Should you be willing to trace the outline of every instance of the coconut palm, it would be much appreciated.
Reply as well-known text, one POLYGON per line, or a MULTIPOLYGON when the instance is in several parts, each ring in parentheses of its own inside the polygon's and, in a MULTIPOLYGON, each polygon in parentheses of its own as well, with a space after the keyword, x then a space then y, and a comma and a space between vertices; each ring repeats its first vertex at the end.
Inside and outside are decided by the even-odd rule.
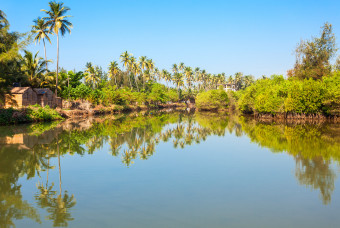
POLYGON ((114 79, 116 86, 117 84, 117 80, 116 78, 118 74, 120 71, 118 64, 116 61, 111 61, 113 62, 110 62, 108 75, 111 80, 114 79))
MULTIPOLYGON (((143 75, 144 70, 148 69, 147 57, 146 56, 143 56, 139 57, 139 66, 141 70, 141 74, 143 75)), ((142 75, 143 87, 144 90, 144 79, 142 75)))
POLYGON ((184 84, 183 78, 183 74, 181 73, 174 73, 173 76, 172 80, 176 86, 177 87, 179 98, 180 96, 180 90, 181 86, 185 85, 184 84))
POLYGON ((244 78, 244 88, 248 87, 249 86, 253 83, 254 83, 254 76, 250 75, 246 75, 244 78))
POLYGON ((239 72, 238 71, 235 75, 234 85, 235 83, 236 90, 238 90, 242 89, 243 85, 243 73, 239 72))
POLYGON ((152 59, 147 59, 147 64, 148 68, 152 73, 154 71, 155 67, 155 65, 152 59))
POLYGON ((174 73, 178 73, 178 68, 177 64, 173 64, 172 67, 173 74, 174 73))
POLYGON ((46 48, 45 43, 45 39, 47 39, 51 45, 51 41, 49 37, 49 29, 46 25, 44 19, 42 19, 39 17, 33 21, 36 24, 32 26, 32 33, 35 33, 34 41, 40 43, 41 39, 42 40, 44 45, 44 49, 46 65, 46 69, 48 69, 47 63, 46 48))
POLYGON ((133 73, 134 77, 137 90, 139 91, 139 89, 137 79, 137 75, 140 73, 140 69, 137 62, 136 63, 136 59, 133 55, 132 57, 131 55, 129 63, 129 68, 132 73, 133 73))
POLYGON ((92 66, 92 63, 88 63, 86 64, 85 77, 85 82, 92 86, 92 88, 95 88, 98 83, 100 82, 100 78, 98 72, 96 68, 92 66))
POLYGON ((34 87, 38 87, 39 85, 39 81, 43 75, 46 71, 45 64, 46 61, 43 60, 43 58, 37 56, 39 52, 33 55, 33 53, 26 50, 24 51, 25 55, 23 56, 22 65, 22 69, 29 81, 30 85, 34 87))
POLYGON ((138 79, 138 77, 137 77, 141 72, 141 70, 137 61, 136 62, 136 58, 132 56, 130 60, 131 70, 133 73, 135 77, 135 81, 137 89, 138 93, 139 92, 138 79))
POLYGON ((181 62, 178 67, 180 71, 184 72, 185 66, 183 62, 181 62))
POLYGON ((50 7, 49 11, 47 10, 42 9, 41 11, 45 12, 48 16, 43 18, 45 21, 45 26, 49 28, 50 32, 54 31, 54 33, 57 37, 57 55, 56 84, 55 95, 57 96, 58 79, 59 57, 59 34, 60 32, 63 37, 66 33, 71 33, 72 23, 67 20, 67 18, 71 16, 67 15, 64 15, 71 9, 68 7, 64 6, 64 3, 60 2, 50 1, 49 3, 49 7, 50 7))
POLYGON ((168 82, 172 81, 171 80, 171 72, 170 74, 167 70, 163 69, 161 72, 161 73, 163 80, 165 80, 168 87, 168 82))
POLYGON ((154 76, 156 81, 158 80, 159 82, 161 79, 161 74, 158 68, 156 67, 155 66, 153 73, 154 76))
POLYGON ((123 63, 123 67, 126 69, 130 85, 130 86, 132 90, 132 85, 131 81, 129 68, 130 60, 130 54, 126 51, 120 55, 121 62, 123 63))
POLYGON ((192 84, 193 80, 193 72, 191 67, 185 67, 184 69, 184 73, 188 87, 189 91, 191 91, 192 84))

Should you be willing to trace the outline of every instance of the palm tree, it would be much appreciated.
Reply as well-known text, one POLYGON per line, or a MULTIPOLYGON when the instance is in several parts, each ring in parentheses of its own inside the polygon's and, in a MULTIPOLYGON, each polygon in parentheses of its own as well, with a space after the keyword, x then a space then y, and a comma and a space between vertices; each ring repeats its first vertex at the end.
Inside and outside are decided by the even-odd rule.
POLYGON ((174 73, 178 73, 178 68, 177 64, 173 64, 172 67, 173 74, 174 73))
POLYGON ((254 76, 250 75, 246 75, 244 78, 244 88, 248 87, 249 86, 253 83, 254 83, 254 76))
POLYGON ((111 61, 113 62, 110 62, 108 75, 110 79, 111 79, 115 78, 114 79, 116 86, 118 86, 117 83, 116 75, 117 77, 117 75, 120 71, 118 64, 116 61, 111 61))
POLYGON ((86 64, 85 77, 85 82, 92 86, 92 88, 95 88, 98 83, 99 83, 100 79, 98 72, 95 67, 92 66, 92 62, 91 64, 90 62, 86 64))
POLYGON ((51 41, 48 35, 49 33, 49 29, 46 25, 44 19, 42 19, 39 17, 33 21, 36 24, 32 26, 32 33, 34 33, 37 35, 34 37, 34 41, 40 43, 41 40, 43 40, 45 57, 46 65, 46 70, 48 69, 47 64, 46 48, 45 43, 45 37, 49 42, 51 45, 51 41))
POLYGON ((138 65, 136 61, 136 58, 135 57, 131 55, 130 58, 128 65, 129 71, 133 73, 136 86, 136 87, 139 92, 139 88, 138 87, 136 75, 138 74, 140 70, 138 69, 138 65))
POLYGON ((163 69, 161 72, 161 73, 163 80, 165 80, 168 87, 168 82, 172 81, 171 80, 171 75, 167 70, 163 69))
POLYGON ((30 52, 26 50, 25 49, 25 54, 22 61, 22 69, 27 77, 32 87, 37 86, 39 86, 39 82, 38 81, 46 71, 45 64, 46 60, 45 62, 42 57, 38 57, 38 52, 34 55, 30 52))
POLYGON ((159 70, 156 66, 156 69, 155 67, 153 73, 155 77, 156 82, 158 79, 160 82, 161 78, 161 75, 159 70))
POLYGON ((238 71, 235 75, 235 79, 234 81, 236 89, 236 90, 240 90, 243 86, 243 73, 239 72, 238 71))
POLYGON ((132 89, 132 85, 130 75, 129 69, 130 59, 130 54, 126 51, 120 55, 121 62, 123 63, 123 67, 127 70, 127 73, 130 84, 131 89, 132 89))
POLYGON ((185 75, 189 91, 191 91, 191 89, 193 78, 193 72, 191 67, 185 67, 184 71, 184 75, 185 75))
POLYGON ((183 74, 181 73, 174 73, 173 75, 173 79, 172 79, 176 86, 178 91, 178 95, 180 99, 180 87, 184 85, 183 78, 183 74))
POLYGON ((140 57, 139 58, 139 66, 141 70, 143 83, 143 90, 144 88, 144 83, 145 85, 144 81, 144 77, 143 76, 144 70, 147 70, 148 68, 147 58, 146 56, 142 56, 140 57))
POLYGON ((52 31, 56 34, 57 38, 57 55, 56 84, 55 95, 57 96, 58 81, 59 55, 59 31, 63 37, 67 32, 71 34, 72 23, 67 20, 67 18, 71 16, 67 15, 64 15, 71 9, 68 7, 64 6, 64 3, 60 2, 50 1, 49 4, 50 9, 49 11, 42 9, 41 11, 45 12, 48 16, 43 18, 46 21, 45 24, 46 27, 49 27, 50 32, 52 31))
POLYGON ((178 67, 180 71, 184 72, 185 66, 183 62, 181 62, 178 67))

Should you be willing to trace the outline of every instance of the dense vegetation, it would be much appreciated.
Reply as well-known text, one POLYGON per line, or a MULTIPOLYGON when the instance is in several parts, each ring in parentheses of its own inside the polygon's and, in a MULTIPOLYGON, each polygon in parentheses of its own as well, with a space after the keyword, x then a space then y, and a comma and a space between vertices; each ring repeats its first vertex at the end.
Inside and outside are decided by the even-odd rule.
POLYGON ((206 92, 202 92, 197 95, 196 100, 196 107, 200 110, 211 110, 226 109, 229 101, 227 93, 222 89, 218 89, 220 90, 210 90, 206 92))
POLYGON ((320 80, 307 79, 301 80, 290 79, 286 80, 281 76, 273 76, 268 79, 257 80, 256 83, 251 86, 241 93, 239 101, 239 108, 242 112, 249 113, 274 114, 312 114, 339 115, 340 101, 340 72, 335 73, 324 77, 320 80))

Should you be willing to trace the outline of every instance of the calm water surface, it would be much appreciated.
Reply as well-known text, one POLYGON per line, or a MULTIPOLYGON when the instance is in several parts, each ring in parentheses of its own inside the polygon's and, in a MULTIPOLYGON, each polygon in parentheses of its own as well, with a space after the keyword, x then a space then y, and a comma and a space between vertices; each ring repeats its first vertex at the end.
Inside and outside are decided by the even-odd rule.
POLYGON ((45 124, 0 127, 0 227, 149 227, 336 227, 340 227, 340 188, 339 184, 340 158, 340 124, 289 124, 261 123, 243 118, 213 114, 187 113, 162 113, 143 114, 139 113, 94 119, 70 120, 45 124))

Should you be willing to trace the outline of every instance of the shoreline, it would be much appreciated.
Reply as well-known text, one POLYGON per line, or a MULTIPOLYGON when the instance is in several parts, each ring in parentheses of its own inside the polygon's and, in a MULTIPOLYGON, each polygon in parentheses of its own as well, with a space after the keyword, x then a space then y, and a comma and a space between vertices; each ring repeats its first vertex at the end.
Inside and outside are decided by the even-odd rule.
MULTIPOLYGON (((6 116, 12 121, 5 121, 0 119, 0 126, 17 125, 42 122, 50 122, 63 119, 83 118, 85 117, 106 115, 148 111, 159 111, 164 110, 169 111, 175 111, 194 110, 203 113, 218 113, 231 114, 231 113, 253 119, 259 122, 270 123, 277 123, 300 124, 308 123, 313 124, 328 122, 329 123, 340 123, 340 116, 334 115, 327 116, 322 114, 287 114, 249 114, 239 113, 232 109, 224 109, 202 110, 196 108, 194 104, 178 103, 173 103, 169 104, 162 104, 150 106, 144 105, 128 105, 124 106, 114 105, 107 107, 100 105, 93 108, 85 109, 81 109, 77 108, 73 109, 51 109, 60 115, 61 118, 49 119, 32 119, 27 116, 27 111, 30 107, 19 109, 12 109, 12 116, 6 116)), ((5 109, 0 109, 0 118, 2 113, 5 113, 5 109)))

